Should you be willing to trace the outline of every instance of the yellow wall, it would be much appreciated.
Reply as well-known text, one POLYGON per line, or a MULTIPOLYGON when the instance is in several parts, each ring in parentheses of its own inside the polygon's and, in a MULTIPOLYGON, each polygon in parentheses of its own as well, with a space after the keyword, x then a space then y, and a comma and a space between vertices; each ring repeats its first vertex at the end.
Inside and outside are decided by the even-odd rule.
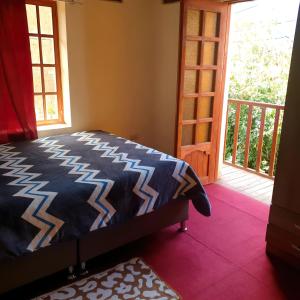
POLYGON ((153 0, 154 10, 154 16, 153 21, 154 37, 153 54, 155 58, 154 64, 153 101, 153 145, 160 150, 169 153, 174 154, 176 114, 177 106, 177 83, 178 61, 179 39, 180 4, 178 3, 163 5, 161 0, 153 0))
POLYGON ((109 131, 173 154, 175 130, 178 46, 179 26, 179 3, 163 5, 161 0, 135 0, 125 1, 121 4, 108 1, 85 0, 83 5, 66 5, 66 24, 72 121, 72 129, 44 131, 40 135, 56 134, 68 131, 96 129, 101 129, 109 131))

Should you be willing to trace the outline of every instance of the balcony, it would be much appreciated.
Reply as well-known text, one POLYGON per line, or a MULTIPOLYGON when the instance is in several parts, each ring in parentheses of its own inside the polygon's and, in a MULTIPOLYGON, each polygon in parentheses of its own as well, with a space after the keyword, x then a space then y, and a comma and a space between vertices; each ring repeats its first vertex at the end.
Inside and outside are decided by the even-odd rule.
POLYGON ((228 187, 234 189, 266 203, 270 203, 271 201, 274 179, 276 172, 276 168, 282 121, 284 106, 262 102, 229 99, 228 104, 225 140, 224 149, 224 165, 219 183, 228 187))

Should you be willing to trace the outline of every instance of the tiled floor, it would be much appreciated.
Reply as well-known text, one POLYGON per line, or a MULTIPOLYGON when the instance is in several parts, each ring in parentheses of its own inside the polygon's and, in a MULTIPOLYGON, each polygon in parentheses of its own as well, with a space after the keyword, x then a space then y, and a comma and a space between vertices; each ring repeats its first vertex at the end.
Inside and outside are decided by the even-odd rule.
POLYGON ((267 204, 271 203, 274 181, 270 179, 254 174, 248 172, 228 165, 224 164, 222 169, 220 178, 217 183, 224 186, 237 191, 267 204))

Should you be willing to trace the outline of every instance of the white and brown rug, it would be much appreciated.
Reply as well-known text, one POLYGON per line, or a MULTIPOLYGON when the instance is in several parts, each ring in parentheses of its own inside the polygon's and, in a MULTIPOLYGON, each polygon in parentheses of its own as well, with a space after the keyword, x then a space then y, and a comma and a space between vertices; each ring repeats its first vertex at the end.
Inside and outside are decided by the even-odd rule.
POLYGON ((119 264, 113 268, 73 283, 69 285, 39 297, 33 300, 86 300, 118 300, 129 299, 140 300, 144 299, 175 300, 180 299, 176 292, 169 288, 169 286, 158 277, 151 268, 147 265, 139 258, 134 258, 126 262, 119 264))

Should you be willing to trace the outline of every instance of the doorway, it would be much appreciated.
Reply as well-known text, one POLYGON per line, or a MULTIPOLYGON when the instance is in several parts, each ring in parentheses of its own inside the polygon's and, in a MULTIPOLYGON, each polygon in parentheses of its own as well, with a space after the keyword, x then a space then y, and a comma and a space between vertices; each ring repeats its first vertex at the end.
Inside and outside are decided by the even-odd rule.
POLYGON ((206 1, 186 0, 181 3, 181 45, 177 131, 177 156, 189 162, 205 184, 216 182, 222 173, 223 165, 246 173, 231 176, 237 190, 243 176, 248 187, 247 175, 255 176, 250 181, 260 182, 261 193, 265 193, 262 187, 268 187, 271 199, 273 182, 276 171, 277 156, 284 105, 288 74, 299 0, 291 0, 285 7, 286 14, 282 13, 280 1, 257 0, 232 5, 233 2, 245 2, 243 1, 206 1), (261 20, 266 28, 263 30, 261 20), (285 39, 290 42, 284 44, 285 39))
POLYGON ((230 28, 227 82, 227 90, 224 94, 228 95, 227 110, 222 130, 224 135, 223 164, 219 183, 229 187, 269 204, 271 203, 272 194, 277 162, 285 100, 298 10, 300 0, 292 0, 284 4, 278 1, 257 0, 233 5, 231 13, 231 28, 230 28))

